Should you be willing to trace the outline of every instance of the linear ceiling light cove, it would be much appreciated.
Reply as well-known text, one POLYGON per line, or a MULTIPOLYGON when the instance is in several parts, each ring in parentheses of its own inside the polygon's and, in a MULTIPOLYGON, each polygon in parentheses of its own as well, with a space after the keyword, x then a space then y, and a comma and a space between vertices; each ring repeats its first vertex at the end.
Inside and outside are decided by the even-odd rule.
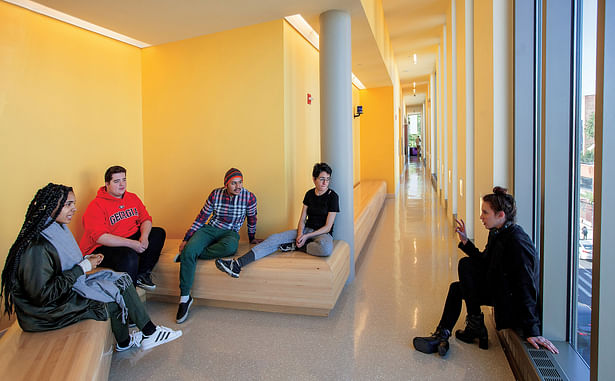
MULTIPOLYGON (((295 15, 285 17, 285 20, 298 32, 313 46, 319 51, 319 35, 299 13, 295 15)), ((367 89, 356 76, 352 73, 352 83, 359 89, 367 89)))
POLYGON ((140 41, 99 26, 78 18, 53 9, 29 0, 4 0, 7 2, 32 11, 78 27, 134 46, 141 48, 145 48, 151 46, 150 44, 140 41))

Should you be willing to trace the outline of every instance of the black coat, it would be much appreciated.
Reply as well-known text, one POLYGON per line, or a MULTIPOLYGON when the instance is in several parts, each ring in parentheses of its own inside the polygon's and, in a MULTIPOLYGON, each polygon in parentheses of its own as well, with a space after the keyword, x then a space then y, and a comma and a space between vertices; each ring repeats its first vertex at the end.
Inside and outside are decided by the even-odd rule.
POLYGON ((486 262, 487 268, 486 280, 491 294, 494 308, 496 328, 501 329, 508 328, 521 329, 525 337, 540 336, 540 321, 537 308, 539 277, 539 260, 534 245, 529 237, 519 225, 512 224, 499 230, 495 229, 490 230, 488 241, 484 251, 480 252, 470 240, 464 245, 459 243, 459 248, 470 257, 481 259, 486 262))
POLYGON ((75 265, 72 269, 62 271, 59 257, 55 248, 51 243, 40 235, 29 246, 23 254, 18 269, 18 280, 13 295, 18 322, 24 331, 46 331, 64 327, 85 319, 106 320, 107 316, 105 304, 94 300, 84 298, 75 292, 72 288, 78 277, 83 275, 83 271, 79 265, 75 265))

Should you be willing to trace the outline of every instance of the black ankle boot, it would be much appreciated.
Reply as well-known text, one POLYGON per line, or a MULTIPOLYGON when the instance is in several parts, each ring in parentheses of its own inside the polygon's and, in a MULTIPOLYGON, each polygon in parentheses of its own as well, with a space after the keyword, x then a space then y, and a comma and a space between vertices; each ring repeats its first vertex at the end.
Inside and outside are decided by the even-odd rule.
POLYGON ((445 328, 438 326, 435 332, 431 336, 425 337, 415 337, 413 340, 413 344, 416 350, 425 353, 429 354, 437 352, 442 356, 446 355, 449 348, 449 344, 448 339, 451 335, 451 331, 445 328))
POLYGON ((484 323, 484 316, 481 312, 479 315, 467 315, 466 320, 466 326, 464 330, 457 330, 454 335, 460 340, 467 343, 473 343, 476 338, 480 339, 479 340, 479 348, 484 349, 488 349, 488 334, 487 329, 484 323))

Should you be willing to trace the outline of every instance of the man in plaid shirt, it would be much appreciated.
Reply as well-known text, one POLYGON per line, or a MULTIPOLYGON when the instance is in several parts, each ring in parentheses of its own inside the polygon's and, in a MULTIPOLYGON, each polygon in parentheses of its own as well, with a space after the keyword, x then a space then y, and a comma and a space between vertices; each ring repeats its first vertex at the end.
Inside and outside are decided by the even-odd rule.
POLYGON ((248 237, 251 243, 258 243, 263 240, 255 239, 257 216, 257 203, 255 195, 243 187, 243 175, 237 168, 230 168, 224 176, 224 187, 215 189, 211 192, 198 216, 186 234, 179 248, 180 272, 180 301, 176 319, 178 324, 186 320, 190 306, 193 302, 190 292, 194 279, 197 259, 212 259, 230 256, 235 253, 238 247, 239 236, 238 232, 247 216, 248 237))

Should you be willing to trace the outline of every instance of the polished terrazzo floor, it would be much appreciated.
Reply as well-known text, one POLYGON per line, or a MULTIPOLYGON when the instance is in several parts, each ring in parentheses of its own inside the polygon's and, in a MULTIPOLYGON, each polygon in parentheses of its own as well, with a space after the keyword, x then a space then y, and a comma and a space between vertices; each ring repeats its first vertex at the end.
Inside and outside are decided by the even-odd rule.
MULTIPOLYGON (((456 268, 460 253, 456 246, 457 242, 431 184, 418 163, 412 162, 408 166, 404 182, 397 198, 387 200, 375 227, 359 259, 355 281, 345 287, 336 307, 328 318, 289 315, 193 306, 189 319, 182 325, 174 324, 176 305, 148 302, 148 308, 154 322, 183 330, 184 336, 176 341, 146 352, 136 351, 114 355, 109 380, 514 380, 513 376, 492 325, 490 325, 489 350, 480 350, 477 345, 467 345, 452 338, 450 353, 443 359, 436 355, 426 355, 413 350, 411 338, 431 332, 439 320, 449 283, 457 279, 456 268)), ((457 326, 464 325, 461 318, 457 326)))

